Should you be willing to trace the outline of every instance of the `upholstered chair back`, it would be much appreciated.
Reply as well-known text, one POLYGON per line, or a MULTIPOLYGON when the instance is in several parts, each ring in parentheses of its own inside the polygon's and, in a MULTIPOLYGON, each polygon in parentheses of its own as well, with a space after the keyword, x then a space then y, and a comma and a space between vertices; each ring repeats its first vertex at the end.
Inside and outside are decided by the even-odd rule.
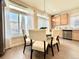
POLYGON ((29 35, 30 39, 37 41, 46 41, 46 30, 29 30, 29 35))

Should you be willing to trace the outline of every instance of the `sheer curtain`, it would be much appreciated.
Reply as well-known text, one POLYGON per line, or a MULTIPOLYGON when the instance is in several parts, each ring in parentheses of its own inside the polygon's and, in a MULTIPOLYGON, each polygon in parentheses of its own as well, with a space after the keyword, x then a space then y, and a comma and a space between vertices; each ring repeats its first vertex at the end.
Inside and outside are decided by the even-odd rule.
POLYGON ((22 15, 21 22, 21 30, 24 29, 25 31, 25 33, 28 37, 29 35, 28 30, 29 32, 29 30, 34 28, 33 19, 34 18, 30 15, 22 15))

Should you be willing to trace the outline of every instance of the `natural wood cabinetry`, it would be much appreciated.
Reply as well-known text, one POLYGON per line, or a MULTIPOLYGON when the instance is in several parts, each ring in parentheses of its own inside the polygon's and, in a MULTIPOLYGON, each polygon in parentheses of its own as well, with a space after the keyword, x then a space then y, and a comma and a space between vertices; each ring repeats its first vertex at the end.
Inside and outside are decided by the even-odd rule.
POLYGON ((54 15, 51 19, 51 24, 52 26, 61 25, 67 25, 68 23, 68 14, 66 13, 64 14, 58 15, 54 15))
POLYGON ((52 17, 51 20, 51 28, 54 28, 55 24, 56 24, 55 19, 55 17, 52 17))
POLYGON ((57 16, 55 17, 56 25, 60 25, 60 16, 57 16))
POLYGON ((72 39, 75 40, 79 40, 79 30, 73 30, 72 33, 72 39))
POLYGON ((79 40, 79 30, 64 30, 64 32, 63 37, 67 39, 78 40, 79 40))
POLYGON ((61 17, 61 22, 60 20, 61 24, 61 25, 65 25, 68 24, 68 14, 62 14, 61 17))
POLYGON ((61 16, 57 15, 53 17, 52 16, 51 25, 53 26, 60 25, 60 17, 61 16))

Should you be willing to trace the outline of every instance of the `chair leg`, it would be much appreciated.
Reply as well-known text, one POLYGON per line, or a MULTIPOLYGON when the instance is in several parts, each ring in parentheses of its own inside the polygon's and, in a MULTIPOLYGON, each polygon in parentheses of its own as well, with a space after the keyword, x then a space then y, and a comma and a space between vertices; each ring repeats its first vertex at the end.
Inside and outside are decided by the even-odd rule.
POLYGON ((32 59, 32 54, 33 50, 31 48, 31 54, 30 59, 32 59))
POLYGON ((26 45, 24 44, 23 54, 25 51, 26 45))
POLYGON ((47 49, 46 53, 48 54, 48 46, 47 49))
POLYGON ((51 44, 52 55, 54 56, 53 46, 51 44))
POLYGON ((57 42, 56 46, 57 44, 57 49, 59 53, 59 46, 57 42))
POLYGON ((32 59, 32 51, 33 53, 32 44, 32 39, 31 41, 31 54, 30 59, 32 59))
POLYGON ((46 59, 46 52, 44 52, 44 59, 46 59))
POLYGON ((60 44, 60 41, 58 39, 58 44, 60 44))

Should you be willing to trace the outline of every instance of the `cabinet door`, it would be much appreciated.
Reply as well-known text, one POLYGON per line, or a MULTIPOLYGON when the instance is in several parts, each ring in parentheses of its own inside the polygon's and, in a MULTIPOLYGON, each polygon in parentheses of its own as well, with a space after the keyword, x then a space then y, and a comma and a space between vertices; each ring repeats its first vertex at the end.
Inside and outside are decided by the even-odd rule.
POLYGON ((55 19, 56 25, 60 25, 60 16, 56 16, 55 19))
POLYGON ((58 15, 54 17, 53 17, 51 22, 53 27, 57 25, 60 25, 60 16, 58 15))
POLYGON ((65 25, 68 24, 68 14, 62 14, 61 17, 61 25, 65 25))
POLYGON ((55 17, 52 17, 51 22, 51 28, 54 28, 56 24, 55 19, 55 17))
POLYGON ((72 39, 75 40, 79 40, 79 30, 74 30, 72 33, 72 39))

